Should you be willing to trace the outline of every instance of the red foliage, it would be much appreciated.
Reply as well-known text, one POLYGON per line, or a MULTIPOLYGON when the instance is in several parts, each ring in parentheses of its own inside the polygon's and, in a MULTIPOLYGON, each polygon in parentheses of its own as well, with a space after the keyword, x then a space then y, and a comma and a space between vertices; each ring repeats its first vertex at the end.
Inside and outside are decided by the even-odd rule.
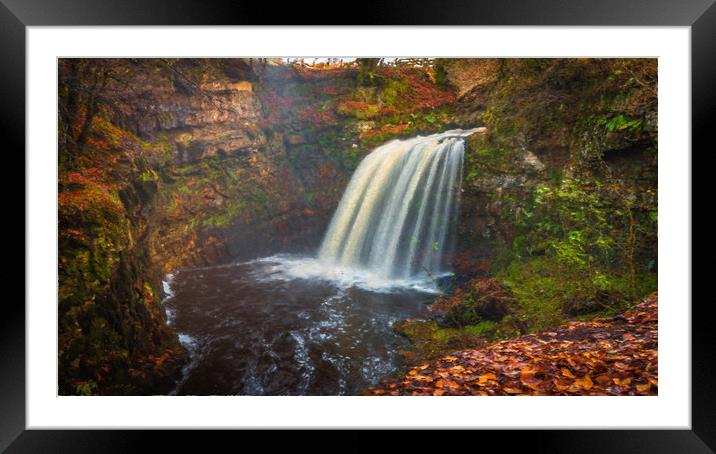
POLYGON ((87 242, 89 239, 87 235, 82 231, 78 229, 67 228, 59 231, 58 235, 69 239, 81 242, 87 242))
POLYGON ((382 134, 398 134, 408 129, 410 125, 406 124, 401 124, 397 125, 387 125, 377 128, 361 132, 361 137, 366 138, 373 137, 382 134))
POLYGON ((72 122, 70 126, 73 136, 77 137, 82 129, 87 115, 86 109, 84 105, 80 105, 77 110, 76 115, 72 118, 72 122))
POLYGON ((343 108, 348 111, 366 111, 376 106, 371 104, 361 101, 348 100, 339 103, 338 106, 343 108))
POLYGON ((414 68, 397 66, 387 66, 379 68, 379 74, 385 78, 397 80, 407 81, 408 85, 408 90, 401 95, 400 104, 405 107, 399 110, 407 112, 431 108, 435 108, 455 101, 456 97, 456 93, 452 88, 442 89, 436 86, 428 77, 424 71, 414 68))
POLYGON ((313 124, 313 126, 318 127, 337 124, 337 118, 332 110, 320 110, 313 106, 311 106, 299 110, 298 115, 301 120, 309 122, 313 124))
POLYGON ((414 367, 401 379, 387 381, 366 391, 368 395, 632 395, 658 395, 658 297, 653 295, 622 316, 586 322, 571 322, 553 331, 527 335, 513 340, 502 341, 483 348, 459 351, 430 363, 414 367))
POLYGON ((310 96, 300 96, 282 95, 271 89, 267 89, 261 96, 261 100, 264 107, 265 116, 256 123, 260 127, 268 127, 280 124, 288 120, 291 116, 318 128, 337 124, 338 120, 334 108, 326 108, 322 99, 325 95, 336 96, 344 93, 346 89, 330 85, 318 85, 309 89, 310 96))
POLYGON ((100 139, 98 137, 90 135, 86 140, 86 144, 93 152, 98 153, 102 153, 110 151, 112 149, 112 145, 108 141, 100 139))
POLYGON ((85 211, 93 209, 97 209, 102 210, 111 215, 117 216, 122 214, 121 208, 113 198, 107 193, 103 191, 96 191, 81 190, 77 191, 63 191, 58 194, 58 204, 61 210, 76 210, 85 211))
MULTIPOLYGON (((380 114, 383 115, 391 115, 395 114, 400 113, 400 110, 395 107, 391 106, 385 106, 380 109, 380 114)), ((411 111, 412 109, 408 110, 404 110, 407 112, 411 111)))
POLYGON ((281 95, 270 88, 261 93, 261 102, 268 111, 286 111, 290 109, 292 105, 301 100, 299 97, 287 95, 281 95))
POLYGON ((472 276, 482 274, 488 271, 491 265, 488 261, 481 260, 472 253, 463 251, 456 254, 452 259, 453 269, 456 274, 464 276, 472 276))
POLYGON ((314 80, 319 79, 333 79, 347 77, 351 77, 355 70, 354 68, 344 67, 336 67, 332 68, 327 65, 318 64, 313 66, 299 65, 294 65, 297 74, 304 79, 310 79, 314 80))
POLYGON ((325 85, 323 86, 317 87, 321 94, 331 96, 338 96, 343 95, 348 93, 350 91, 345 87, 339 87, 332 85, 325 85))
POLYGON ((85 185, 91 182, 92 181, 82 174, 78 172, 70 172, 65 176, 65 180, 69 183, 76 184, 80 184, 85 185))

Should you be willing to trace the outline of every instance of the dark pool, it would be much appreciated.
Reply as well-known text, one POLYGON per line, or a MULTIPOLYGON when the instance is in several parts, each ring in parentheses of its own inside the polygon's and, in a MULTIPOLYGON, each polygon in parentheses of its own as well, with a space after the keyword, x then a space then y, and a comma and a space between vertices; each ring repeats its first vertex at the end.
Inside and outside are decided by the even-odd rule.
POLYGON ((399 320, 420 315, 424 307, 436 297, 416 282, 392 285, 364 274, 329 271, 311 259, 284 257, 207 268, 183 270, 168 278, 165 287, 169 295, 164 302, 170 323, 180 335, 180 339, 190 353, 190 359, 173 394, 187 395, 345 395, 360 394, 363 389, 396 372, 401 366, 400 350, 407 348, 407 340, 393 332, 392 325, 399 320))

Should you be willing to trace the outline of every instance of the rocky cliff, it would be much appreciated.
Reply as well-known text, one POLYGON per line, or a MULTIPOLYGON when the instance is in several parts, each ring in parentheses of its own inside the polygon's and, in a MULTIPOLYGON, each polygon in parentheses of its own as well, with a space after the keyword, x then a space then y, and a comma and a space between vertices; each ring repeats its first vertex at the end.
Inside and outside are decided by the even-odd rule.
POLYGON ((393 136, 442 130, 448 118, 446 104, 454 99, 453 90, 435 85, 423 70, 373 67, 326 68, 280 65, 264 60, 220 59, 64 59, 59 62, 59 330, 60 394, 165 393, 171 386, 182 360, 182 349, 163 317, 161 276, 183 266, 201 266, 283 251, 313 252, 357 162, 373 146, 393 136))
POLYGON ((657 65, 654 59, 516 59, 512 60, 443 61, 447 78, 461 84, 462 95, 456 102, 455 118, 477 122, 486 127, 486 133, 471 136, 466 149, 461 216, 457 226, 459 244, 454 266, 458 277, 454 295, 439 299, 432 307, 432 320, 403 323, 397 328, 420 345, 418 354, 428 355, 476 343, 476 339, 498 339, 553 328, 572 319, 618 314, 657 289, 657 65))
MULTIPOLYGON (((287 65, 260 59, 64 59, 59 61, 59 349, 61 394, 163 393, 170 389, 182 360, 182 349, 163 318, 161 276, 181 267, 206 265, 283 251, 313 252, 356 164, 371 148, 390 139, 458 127, 487 126, 487 133, 476 135, 468 142, 458 234, 460 251, 455 266, 462 281, 490 272, 509 284, 523 308, 513 319, 543 311, 557 319, 593 300, 600 309, 632 298, 652 287, 656 256, 656 66, 653 60, 442 60, 414 65, 378 65, 375 60, 361 58, 355 66, 317 66, 287 65), (545 278, 566 268, 578 270, 573 279, 591 283, 586 288, 556 291, 545 278), (528 296, 538 286, 551 295, 538 301, 528 296)), ((549 323, 540 315, 534 328, 549 323)))

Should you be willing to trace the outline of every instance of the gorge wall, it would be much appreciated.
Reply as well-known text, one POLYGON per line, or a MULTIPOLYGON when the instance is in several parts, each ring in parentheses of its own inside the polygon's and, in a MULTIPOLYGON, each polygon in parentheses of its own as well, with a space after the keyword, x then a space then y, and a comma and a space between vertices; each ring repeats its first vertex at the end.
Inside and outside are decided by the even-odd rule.
POLYGON ((657 182, 657 62, 652 59, 506 59, 483 65, 477 62, 449 61, 459 73, 479 72, 476 77, 452 76, 456 81, 481 79, 482 83, 466 88, 457 103, 456 115, 478 120, 488 131, 471 137, 468 142, 458 234, 461 255, 456 258, 458 286, 455 296, 443 298, 432 307, 436 322, 428 326, 429 335, 452 348, 474 342, 473 333, 488 339, 506 338, 525 333, 551 329, 571 319, 615 315, 657 290, 657 235, 658 225, 657 182))
MULTIPOLYGON (((64 59, 59 61, 59 350, 61 394, 167 393, 182 363, 183 352, 172 330, 166 324, 161 306, 161 276, 178 268, 202 266, 281 252, 314 252, 356 164, 375 146, 396 137, 486 125, 487 131, 468 140, 458 237, 460 252, 454 267, 463 280, 489 272, 511 282, 517 295, 549 283, 534 276, 570 267, 594 284, 559 297, 558 313, 567 299, 581 304, 606 293, 605 304, 613 304, 615 293, 647 291, 655 267, 656 213, 656 65, 654 60, 437 60, 426 67, 381 65, 368 58, 351 67, 312 67, 287 65, 267 60, 217 59, 64 59), (623 283, 612 276, 626 268, 629 279, 623 283), (575 200, 586 193, 593 196, 587 204, 575 200)), ((527 306, 545 303, 524 298, 527 306)))
POLYGON ((447 116, 442 106, 454 99, 453 91, 435 86, 423 71, 394 68, 380 69, 365 64, 359 68, 306 68, 281 65, 265 60, 203 59, 67 59, 59 61, 59 336, 60 394, 88 394, 163 393, 169 389, 182 361, 182 349, 172 331, 166 325, 161 304, 161 276, 183 266, 202 266, 282 251, 312 252, 319 242, 346 183, 362 155, 392 135, 441 130, 447 116))

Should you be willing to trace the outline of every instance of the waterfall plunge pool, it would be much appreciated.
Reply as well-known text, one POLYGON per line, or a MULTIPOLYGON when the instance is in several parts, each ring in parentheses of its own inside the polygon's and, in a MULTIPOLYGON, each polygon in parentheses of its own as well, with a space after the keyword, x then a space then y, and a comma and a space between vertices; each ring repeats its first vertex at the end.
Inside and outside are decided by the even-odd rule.
POLYGON ((179 334, 180 340, 189 353, 189 360, 183 371, 183 376, 173 394, 187 395, 351 395, 359 393, 402 368, 400 351, 410 347, 407 340, 392 330, 393 322, 419 315, 436 296, 432 281, 416 279, 397 283, 373 280, 369 272, 342 273, 333 269, 334 275, 317 276, 323 267, 314 259, 294 256, 276 256, 237 264, 183 270, 168 277, 165 285, 168 295, 164 303, 170 324, 179 334))
POLYGON ((439 134, 389 142, 370 152, 357 167, 339 204, 316 257, 280 255, 234 264, 182 271, 165 281, 167 318, 191 356, 173 394, 222 395, 353 395, 401 370, 401 350, 408 348, 408 341, 391 330, 394 322, 420 315, 438 292, 438 281, 448 275, 449 256, 454 245, 454 222, 458 210, 465 137, 478 130, 454 130, 439 134))

